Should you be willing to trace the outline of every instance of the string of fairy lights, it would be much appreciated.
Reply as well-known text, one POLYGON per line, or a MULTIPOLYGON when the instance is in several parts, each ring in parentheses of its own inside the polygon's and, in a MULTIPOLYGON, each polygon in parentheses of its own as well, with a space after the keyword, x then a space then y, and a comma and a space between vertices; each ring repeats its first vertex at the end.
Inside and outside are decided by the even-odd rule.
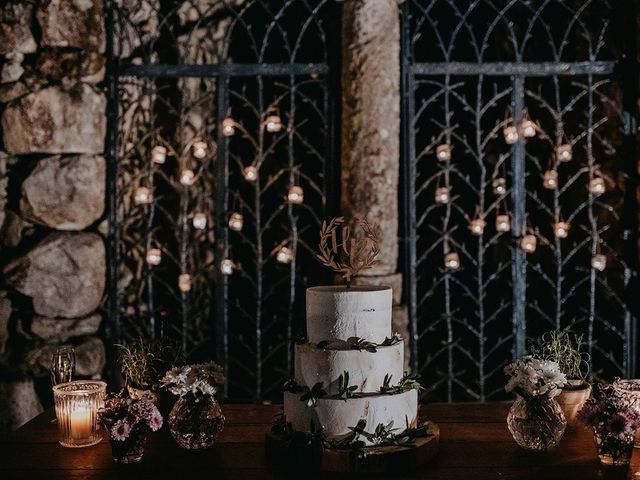
MULTIPOLYGON (((177 178, 184 187, 190 187, 194 185, 197 179, 197 166, 195 162, 202 160, 213 150, 204 139, 198 137, 190 141, 179 155, 169 143, 158 136, 156 144, 151 150, 150 159, 153 164, 161 165, 165 164, 167 156, 171 155, 179 159, 181 166, 177 178)), ((283 124, 276 107, 271 107, 262 117, 260 124, 261 134, 263 130, 271 134, 282 132, 283 124)), ((148 205, 154 202, 153 181, 153 174, 145 183, 138 185, 134 191, 133 197, 135 205, 148 205)), ((294 181, 288 188, 285 198, 286 202, 293 205, 301 205, 304 201, 304 190, 299 184, 299 175, 293 175, 294 181)), ((238 130, 248 136, 245 127, 230 116, 226 116, 221 123, 221 131, 223 136, 228 137, 234 136, 238 130)), ((148 243, 146 253, 146 262, 151 268, 160 265, 163 257, 161 248, 153 242, 148 243)), ((293 261, 294 251, 284 242, 276 248, 275 259, 280 264, 289 264, 293 261)), ((244 215, 239 211, 234 211, 229 214, 228 221, 228 229, 240 233, 244 227, 244 215)), ((259 163, 255 161, 242 169, 242 176, 246 182, 254 183, 258 180, 259 170, 259 163)), ((208 221, 206 213, 196 210, 191 216, 191 224, 194 230, 206 230, 208 221)), ((181 292, 190 292, 192 285, 192 278, 190 272, 181 272, 178 277, 178 287, 181 292)), ((220 272, 224 275, 231 275, 238 266, 231 258, 222 258, 219 264, 220 272)))
MULTIPOLYGON (((556 144, 550 167, 543 174, 543 187, 548 190, 559 190, 558 166, 573 160, 573 146, 565 139, 565 143, 556 144)), ((535 123, 525 110, 521 123, 517 126, 512 119, 507 118, 502 133, 506 144, 512 145, 516 143, 522 138, 526 140, 537 136, 541 127, 535 123)), ((518 247, 528 254, 535 253, 538 244, 537 231, 527 227, 524 234, 518 240, 518 247)), ((606 185, 605 181, 596 168, 591 168, 588 189, 589 195, 596 197, 606 192, 606 185)), ((455 250, 447 237, 445 246, 444 265, 445 269, 452 271, 461 268, 461 257, 455 250)), ((474 217, 468 220, 468 227, 471 234, 478 237, 483 235, 487 224, 484 213, 477 207, 474 217)), ((555 237, 560 240, 567 238, 569 234, 571 226, 569 222, 562 220, 559 208, 555 213, 556 218, 552 226, 555 237)), ((498 206, 495 217, 495 230, 500 233, 505 233, 511 231, 511 218, 509 213, 501 212, 498 206)), ((450 185, 437 184, 434 199, 436 204, 445 205, 450 204, 452 197, 452 189, 450 185)), ((607 265, 607 257, 600 252, 600 242, 596 239, 596 250, 591 259, 591 268, 597 271, 604 271, 607 265)), ((436 145, 435 152, 436 159, 440 162, 449 163, 452 159, 452 146, 448 143, 436 145)), ((500 176, 492 179, 492 190, 494 195, 498 197, 504 196, 507 192, 507 183, 506 178, 500 176)))

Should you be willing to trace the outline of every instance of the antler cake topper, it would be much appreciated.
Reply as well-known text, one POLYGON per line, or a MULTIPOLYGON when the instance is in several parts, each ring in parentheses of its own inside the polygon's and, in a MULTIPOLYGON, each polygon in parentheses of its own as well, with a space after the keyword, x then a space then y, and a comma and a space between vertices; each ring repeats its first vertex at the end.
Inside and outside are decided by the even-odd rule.
POLYGON ((353 223, 361 228, 365 239, 358 239, 353 236, 350 227, 346 225, 344 217, 335 217, 328 224, 324 220, 320 233, 319 253, 317 256, 321 263, 343 276, 349 288, 352 279, 365 269, 370 268, 377 262, 376 258, 380 251, 379 241, 380 229, 377 224, 370 224, 364 219, 353 218, 353 223), (342 261, 337 259, 342 257, 342 261))

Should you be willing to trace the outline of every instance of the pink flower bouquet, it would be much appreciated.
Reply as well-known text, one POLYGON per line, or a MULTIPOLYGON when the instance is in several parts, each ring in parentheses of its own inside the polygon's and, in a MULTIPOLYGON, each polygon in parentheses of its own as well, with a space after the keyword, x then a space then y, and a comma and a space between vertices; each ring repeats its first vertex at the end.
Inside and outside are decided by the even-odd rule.
POLYGON ((114 459, 117 463, 133 463, 142 460, 148 431, 157 431, 162 427, 163 419, 157 407, 146 397, 136 400, 118 395, 113 395, 105 398, 105 406, 99 412, 99 421, 108 431, 114 459))
POLYGON ((595 398, 589 399, 578 413, 578 419, 586 426, 593 429, 595 439, 599 457, 602 465, 625 465, 629 464, 633 448, 635 433, 640 426, 640 413, 635 406, 633 399, 623 392, 615 389, 613 385, 599 385, 598 392, 595 398))

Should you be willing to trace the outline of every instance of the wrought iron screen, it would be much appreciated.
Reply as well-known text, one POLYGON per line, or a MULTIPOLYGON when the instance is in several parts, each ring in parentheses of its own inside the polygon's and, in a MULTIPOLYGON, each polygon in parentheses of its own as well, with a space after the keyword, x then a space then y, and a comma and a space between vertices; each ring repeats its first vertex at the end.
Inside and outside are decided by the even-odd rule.
POLYGON ((226 369, 229 379, 227 396, 234 399, 257 400, 280 397, 281 381, 292 372, 291 340, 296 336, 303 314, 304 291, 308 277, 321 282, 323 274, 311 259, 319 224, 334 209, 335 161, 334 108, 336 71, 331 53, 338 50, 336 7, 332 0, 168 0, 127 0, 110 2, 108 11, 109 109, 109 290, 110 337, 119 339, 139 336, 179 340, 183 350, 193 360, 215 357, 226 369), (303 203, 286 199, 292 187, 302 187, 303 203), (164 146, 169 153, 152 162, 152 147, 164 146), (242 214, 240 223, 229 224, 231 213, 242 214), (284 127, 274 126, 267 117, 275 115, 284 127), (205 150, 195 151, 195 141, 205 141, 205 150), (247 176, 245 167, 256 167, 256 177, 247 176), (286 246, 294 255, 277 256, 286 246), (225 119, 232 122, 228 131, 222 130, 225 119))
MULTIPOLYGON (((403 7, 404 154, 403 158, 406 291, 411 320, 413 367, 423 375, 430 397, 445 400, 487 400, 501 397, 504 383, 503 365, 526 352, 529 342, 550 329, 569 328, 584 335, 596 379, 634 375, 637 365, 636 295, 637 221, 635 170, 635 47, 613 38, 616 31, 630 44, 635 42, 634 12, 614 11, 608 1, 518 0, 408 0, 403 7), (556 146, 569 144, 573 160, 560 163, 556 158, 556 146), (537 246, 534 253, 525 253, 521 245, 524 234, 534 234, 537 246), (529 118, 537 124, 535 137, 524 139, 523 122, 529 118), (507 144, 502 130, 515 125, 518 140, 507 144), (438 144, 451 147, 451 158, 435 158, 438 144), (546 171, 557 171, 557 184, 544 184, 546 171), (567 238, 553 228, 562 221, 570 224, 567 238), (497 214, 510 215, 508 223, 497 226, 497 214), (435 199, 437 188, 449 188, 444 198, 435 199), (604 179, 606 193, 599 195, 598 187, 599 179, 604 179), (447 267, 444 255, 452 253, 447 267), (476 219, 476 231, 469 228, 476 219)), ((622 11, 628 2, 613 2, 622 11)))

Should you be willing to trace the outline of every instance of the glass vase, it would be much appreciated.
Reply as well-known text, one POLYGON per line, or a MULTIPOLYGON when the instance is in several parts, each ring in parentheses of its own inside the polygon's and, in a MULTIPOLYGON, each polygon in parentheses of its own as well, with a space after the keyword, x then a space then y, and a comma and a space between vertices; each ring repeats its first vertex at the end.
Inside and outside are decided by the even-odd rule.
POLYGON ((144 454, 148 433, 148 428, 132 431, 127 439, 121 441, 110 438, 113 459, 117 463, 123 464, 136 463, 142 460, 144 454))
POLYGON ((623 436, 616 436, 607 434, 594 429, 594 436, 597 451, 600 462, 603 466, 629 466, 633 452, 634 445, 635 433, 631 433, 623 436))
POLYGON ((555 399, 546 397, 524 397, 518 396, 509 410, 507 421, 508 428, 517 444, 524 449, 535 451, 546 451, 552 449, 560 440, 564 433, 567 423, 561 408, 555 399))
POLYGON ((213 396, 196 397, 189 395, 179 398, 171 410, 169 417, 169 428, 174 439, 181 447, 191 450, 199 450, 210 448, 214 443, 217 436, 223 429, 225 420, 221 407, 213 396))

